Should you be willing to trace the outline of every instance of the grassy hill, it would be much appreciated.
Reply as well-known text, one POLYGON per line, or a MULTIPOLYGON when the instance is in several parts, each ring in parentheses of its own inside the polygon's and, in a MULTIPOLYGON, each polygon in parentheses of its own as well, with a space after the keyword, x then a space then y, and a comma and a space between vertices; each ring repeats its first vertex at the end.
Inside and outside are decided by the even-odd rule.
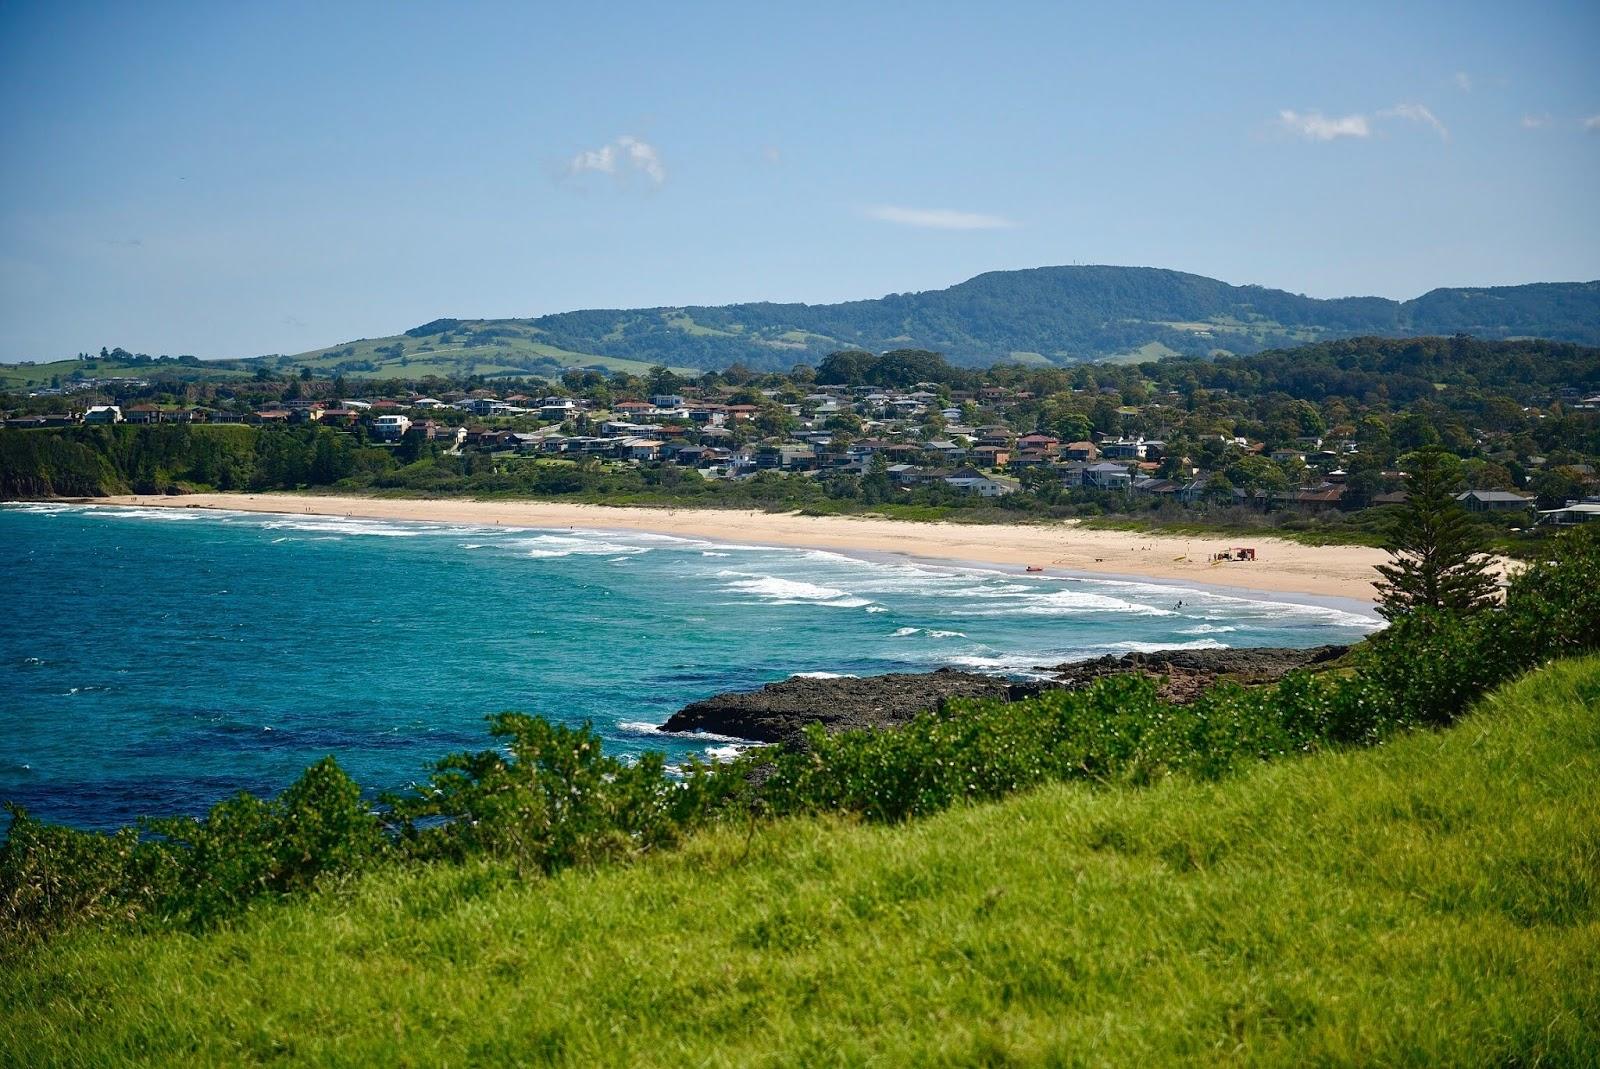
POLYGON ((1160 1064, 1230 1061, 1271 1064, 1595 1065, 1600 1047, 1600 721, 1600 657, 1559 663, 1502 690, 1451 731, 1407 735, 1377 749, 1268 763, 1216 784, 1174 779, 1149 789, 1057 786, 895 827, 807 819, 701 834, 681 850, 629 867, 581 871, 523 884, 487 866, 378 874, 322 896, 259 909, 233 926, 208 933, 78 934, 0 961, 0 1063, 38 1065, 302 1062, 337 1064, 789 1065, 1160 1064))
POLYGON ((435 321, 394 337, 351 343, 283 359, 323 367, 345 362, 355 374, 373 373, 354 365, 375 361, 387 369, 397 342, 414 362, 476 360, 485 368, 519 368, 542 374, 566 366, 626 361, 702 369, 722 368, 738 361, 758 370, 784 370, 842 348, 921 348, 944 352, 954 363, 974 366, 1006 361, 1068 363, 1092 360, 1134 361, 1172 355, 1242 354, 1358 335, 1400 336, 1467 333, 1490 339, 1531 336, 1600 345, 1600 282, 1438 290, 1406 303, 1379 298, 1315 299, 1257 286, 1236 286, 1200 276, 1157 268, 1055 267, 986 273, 947 289, 829 305, 759 303, 673 308, 574 311, 529 319, 435 321))
MULTIPOLYGON (((486 376, 531 375, 554 378, 567 368, 577 367, 645 374, 656 361, 572 350, 548 343, 541 328, 516 320, 446 320, 427 325, 430 329, 376 339, 366 339, 294 355, 259 358, 270 367, 287 373, 306 366, 320 373, 344 375, 348 378, 371 377, 421 378, 433 373, 442 377, 478 375, 486 376)), ((694 373, 692 368, 673 366, 679 373, 694 373)))
MULTIPOLYGON (((641 373, 658 364, 683 374, 741 363, 754 369, 786 371, 796 363, 816 364, 829 353, 850 347, 878 351, 914 347, 942 352, 955 364, 978 367, 996 363, 1065 364, 1088 361, 1136 362, 1170 356, 1240 355, 1362 335, 1413 336, 1467 333, 1486 339, 1534 337, 1600 346, 1600 282, 1546 283, 1511 287, 1439 289, 1404 303, 1375 297, 1322 300, 1256 286, 1236 286, 1194 274, 1151 268, 1085 266, 990 272, 945 289, 827 305, 752 303, 721 306, 573 311, 528 319, 439 319, 392 336, 356 340, 300 353, 207 364, 204 371, 162 363, 160 370, 206 377, 248 374, 260 362, 279 375, 305 368, 344 376, 418 379, 427 376, 556 376, 571 366, 641 373)), ((42 385, 83 365, 63 361, 29 366, 0 366, 0 388, 42 385)), ((108 373, 139 374, 146 366, 108 373)))
POLYGON ((156 376, 177 378, 181 380, 206 380, 247 378, 251 373, 234 361, 210 361, 194 364, 180 363, 174 360, 146 361, 95 358, 85 361, 71 359, 39 363, 0 364, 0 391, 49 386, 56 382, 66 382, 74 376, 93 378, 147 378, 156 376))

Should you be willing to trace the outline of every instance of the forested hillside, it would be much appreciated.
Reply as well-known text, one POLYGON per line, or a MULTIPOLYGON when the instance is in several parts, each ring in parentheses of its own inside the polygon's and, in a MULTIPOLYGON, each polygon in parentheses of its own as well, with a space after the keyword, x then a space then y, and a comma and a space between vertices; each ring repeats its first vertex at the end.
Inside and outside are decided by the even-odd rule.
POLYGON ((1410 335, 1470 333, 1488 340, 1527 336, 1600 345, 1600 282, 1436 290, 1405 303, 1371 296, 1321 300, 1257 286, 1236 286, 1198 275, 1153 268, 1085 266, 990 272, 946 289, 828 305, 760 303, 672 308, 573 311, 530 319, 486 320, 440 319, 389 338, 363 340, 282 359, 282 364, 306 363, 348 374, 394 373, 404 364, 440 370, 452 361, 472 361, 476 372, 553 374, 568 366, 660 365, 716 370, 738 363, 756 370, 785 370, 842 348, 935 350, 966 367, 1011 362, 1068 364, 1096 360, 1136 360, 1178 355, 1242 354, 1363 334, 1410 335))

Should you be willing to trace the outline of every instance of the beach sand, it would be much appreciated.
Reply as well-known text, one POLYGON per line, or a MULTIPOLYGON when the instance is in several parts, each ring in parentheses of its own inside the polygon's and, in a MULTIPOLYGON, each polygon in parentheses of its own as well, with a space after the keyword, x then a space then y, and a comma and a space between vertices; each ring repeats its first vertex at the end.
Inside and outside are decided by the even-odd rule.
POLYGON ((385 498, 325 495, 212 493, 180 496, 129 496, 95 499, 90 503, 151 507, 187 507, 466 524, 637 531, 765 545, 835 550, 860 555, 895 555, 941 561, 1040 567, 1047 573, 1119 576, 1238 588, 1258 592, 1374 601, 1374 566, 1388 558, 1380 549, 1352 546, 1308 546, 1269 537, 1183 536, 1086 529, 1070 521, 1023 525, 987 525, 915 522, 863 517, 819 517, 734 510, 621 507, 541 501, 385 498), (1256 561, 1213 563, 1212 555, 1240 543, 1256 548, 1256 561))

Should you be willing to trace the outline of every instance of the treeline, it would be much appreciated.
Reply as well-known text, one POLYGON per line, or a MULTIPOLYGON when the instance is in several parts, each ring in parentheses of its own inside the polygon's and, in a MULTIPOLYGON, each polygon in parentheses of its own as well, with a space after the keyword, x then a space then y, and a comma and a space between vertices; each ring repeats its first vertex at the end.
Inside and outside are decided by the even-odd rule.
POLYGON ((265 431, 242 425, 180 425, 97 426, 0 432, 0 500, 52 497, 85 497, 124 493, 163 493, 194 489, 239 490, 285 489, 332 484, 357 475, 371 475, 395 466, 388 450, 367 446, 355 436, 319 427, 275 428, 265 431))
POLYGON ((744 824, 789 815, 841 812, 876 821, 901 821, 1057 780, 1145 784, 1180 775, 1211 780, 1258 761, 1381 742, 1400 731, 1449 725, 1489 689, 1549 660, 1600 649, 1600 532, 1579 529, 1561 536, 1549 557, 1512 578, 1504 604, 1453 613, 1415 607, 1367 642, 1339 672, 1293 673, 1274 686, 1248 689, 1223 683, 1185 707, 1162 701, 1152 681, 1117 676, 1080 691, 1059 691, 1016 703, 964 702, 892 732, 809 733, 804 748, 756 750, 726 764, 691 763, 674 777, 658 753, 631 763, 605 754, 595 732, 509 712, 490 718, 496 748, 445 757, 426 784, 370 802, 330 757, 317 763, 275 800, 238 794, 199 819, 168 817, 106 836, 43 824, 16 810, 0 860, 0 930, 13 939, 40 936, 73 924, 207 925, 258 901, 312 890, 380 865, 492 860, 528 875, 634 857, 667 848, 715 821, 744 824))
POLYGON ((1490 341, 1468 336, 1408 338, 1366 337, 1319 343, 1237 357, 1220 357, 1213 360, 1173 359, 1139 365, 1138 372, 1163 385, 1224 389, 1247 396, 1278 393, 1317 403, 1335 397, 1363 399, 1398 407, 1424 400, 1439 400, 1440 387, 1469 394, 1495 394, 1524 403, 1564 386, 1587 384, 1600 388, 1600 348, 1531 339, 1490 341))

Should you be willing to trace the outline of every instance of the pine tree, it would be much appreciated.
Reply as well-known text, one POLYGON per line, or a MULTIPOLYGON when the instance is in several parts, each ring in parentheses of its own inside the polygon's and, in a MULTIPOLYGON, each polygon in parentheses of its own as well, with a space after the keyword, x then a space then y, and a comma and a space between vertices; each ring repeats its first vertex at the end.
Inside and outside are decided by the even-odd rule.
POLYGON ((1377 567, 1384 581, 1375 583, 1380 592, 1379 614, 1391 620, 1422 607, 1464 615, 1493 603, 1498 582, 1490 570, 1493 562, 1483 553, 1483 536, 1453 495, 1456 479, 1443 450, 1431 447, 1415 453, 1407 486, 1408 497, 1385 546, 1393 560, 1377 567))

